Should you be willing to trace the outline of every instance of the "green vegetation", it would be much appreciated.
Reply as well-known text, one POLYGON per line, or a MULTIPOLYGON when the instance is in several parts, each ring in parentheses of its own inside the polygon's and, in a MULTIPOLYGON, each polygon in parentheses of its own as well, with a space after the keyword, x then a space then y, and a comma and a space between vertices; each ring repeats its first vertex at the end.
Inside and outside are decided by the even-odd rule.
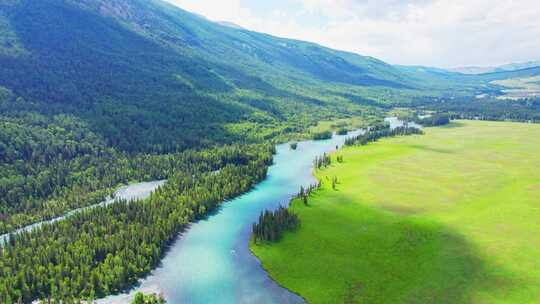
POLYGON ((350 55, 309 44, 221 26, 160 1, 48 0, 38 1, 0 1, 0 146, 0 234, 32 223, 61 215, 72 209, 90 205, 102 200, 121 184, 167 178, 189 164, 180 153, 231 144, 246 144, 281 141, 309 136, 309 129, 322 121, 329 121, 341 117, 381 117, 382 111, 368 104, 357 104, 338 94, 343 86, 351 85, 335 71, 342 70, 366 81, 366 85, 400 86, 392 67, 370 58, 350 55), (376 71, 363 71, 357 65, 369 64, 380 66, 376 71), (313 76, 323 74, 337 81, 333 83, 313 76), (390 68, 393 72, 385 77, 384 67, 390 68))
POLYGON ((520 303, 536 303, 540 295, 540 239, 535 232, 539 230, 540 171, 531 169, 540 162, 540 129, 538 125, 502 122, 454 121, 449 126, 425 129, 426 135, 390 138, 365 146, 347 147, 338 153, 344 157, 343 163, 332 162, 331 166, 315 172, 323 187, 311 195, 308 207, 299 198, 293 201, 291 211, 299 216, 302 225, 294 232, 285 234, 278 243, 251 244, 251 249, 261 260, 264 266, 279 283, 303 296, 311 303, 520 303), (335 175, 340 179, 335 190, 331 189, 331 180, 335 175))
MULTIPOLYGON (((348 138, 345 142, 345 146, 366 145, 371 142, 375 142, 382 138, 408 135, 423 134, 422 130, 415 127, 399 127, 392 129, 387 125, 383 125, 385 124, 375 126, 369 129, 369 131, 354 137, 348 138)), ((316 166, 317 169, 321 167, 316 166)))
MULTIPOLYGON (((0 159, 0 233, 43 219, 51 218, 74 208, 89 205, 101 200, 122 183, 168 177, 175 168, 167 161, 175 154, 188 149, 201 149, 224 144, 274 142, 307 137, 310 133, 316 139, 328 138, 332 131, 355 128, 380 118, 390 104, 434 105, 444 98, 457 97, 467 100, 489 81, 503 79, 501 75, 485 78, 443 74, 438 71, 420 72, 414 69, 392 66, 373 58, 333 50, 310 43, 279 38, 216 24, 160 1, 48 0, 38 1, 19 0, 0 2, 0 159), (166 168, 169 174, 149 167, 166 168)), ((499 110, 507 115, 538 119, 530 103, 515 111, 499 110)), ((510 73, 508 77, 535 75, 535 69, 510 73)))
POLYGON ((365 115, 363 116, 353 117, 349 118, 337 119, 329 121, 324 121, 318 122, 316 126, 312 126, 307 130, 312 133, 316 133, 326 131, 352 130, 356 130, 361 128, 365 128, 381 120, 382 117, 380 115, 376 115, 370 116, 365 115))
POLYGON ((166 180, 179 171, 214 171, 238 159, 239 146, 232 146, 221 148, 208 148, 204 151, 186 150, 182 152, 163 154, 125 154, 105 145, 104 140, 88 129, 87 125, 74 117, 62 115, 50 117, 34 114, 27 114, 20 116, 0 116, 0 220, 0 234, 41 220, 53 218, 63 214, 70 210, 98 203, 113 192, 118 185, 136 181, 166 180))
POLYGON ((313 162, 314 168, 320 169, 323 168, 330 166, 332 162, 332 160, 331 156, 325 153, 324 154, 318 157, 317 156, 313 162))
POLYGON ((82 120, 109 145, 126 152, 175 152, 180 149, 241 141, 254 142, 303 131, 321 121, 377 113, 370 104, 351 101, 369 92, 376 97, 381 87, 398 90, 409 85, 401 82, 404 78, 396 68, 374 59, 332 50, 308 43, 284 39, 219 25, 160 1, 122 0, 113 2, 102 0, 45 0, 41 1, 21 0, 0 3, 0 40, 20 41, 11 44, 14 51, 19 44, 28 55, 9 56, 0 51, 0 85, 12 91, 15 99, 21 98, 17 105, 10 102, 4 104, 5 109, 36 112, 45 115, 70 114, 82 120), (350 92, 350 97, 342 96, 343 87, 363 86, 350 92))
POLYGON ((335 133, 338 135, 346 135, 348 134, 348 130, 345 128, 341 128, 335 133))
POLYGON ((540 122, 540 98, 523 99, 510 102, 489 97, 480 99, 461 98, 447 99, 435 99, 427 98, 418 98, 414 109, 430 112, 448 113, 452 118, 467 119, 472 119, 496 121, 538 122, 540 122))
POLYGON ((254 184, 265 178, 268 166, 272 161, 272 148, 268 146, 254 146, 242 145, 194 153, 191 161, 185 161, 185 167, 175 173, 166 184, 153 193, 149 199, 132 203, 120 202, 100 208, 90 209, 72 216, 65 220, 45 225, 38 229, 10 236, 9 241, 2 247, 0 263, 0 302, 8 304, 22 302, 27 303, 37 299, 51 299, 57 302, 70 302, 76 299, 93 299, 116 293, 132 286, 141 277, 149 273, 159 262, 166 248, 179 232, 191 222, 202 218, 223 202, 249 190, 254 184))
MULTIPOLYGON (((265 176, 271 157, 270 144, 311 137, 318 139, 329 138, 334 130, 340 132, 371 124, 394 106, 399 105, 450 113, 454 117, 474 117, 481 114, 481 119, 501 119, 540 120, 540 103, 536 100, 521 100, 512 104, 495 101, 469 102, 478 93, 499 93, 500 87, 488 83, 495 80, 539 75, 538 69, 514 71, 502 74, 466 76, 433 69, 393 66, 373 58, 330 49, 311 43, 281 38, 217 24, 158 0, 0 0, 0 196, 0 234, 35 222, 59 216, 73 209, 97 203, 109 195, 121 184, 168 178, 168 183, 147 200, 128 204, 124 202, 90 210, 34 231, 12 236, 0 253, 0 303, 27 302, 40 298, 67 302, 104 296, 128 288, 157 264, 169 242, 190 222, 201 218, 223 201, 246 191, 265 176)), ((343 179, 338 175, 331 177, 332 189, 339 189, 343 179)), ((321 167, 330 166, 329 156, 321 160, 321 167)), ((338 164, 349 162, 347 154, 338 164)))
POLYGON ((333 135, 334 134, 330 131, 321 131, 323 132, 318 132, 313 134, 312 137, 315 140, 322 140, 331 139, 333 135))
POLYGON ((297 216, 284 207, 281 207, 274 211, 267 210, 261 213, 259 217, 258 223, 254 224, 252 229, 253 235, 253 239, 255 243, 264 242, 275 242, 279 240, 285 231, 294 231, 299 225, 299 221, 297 216))
POLYGON ((162 296, 160 294, 159 296, 155 294, 148 295, 138 292, 135 296, 133 302, 132 300, 132 304, 164 304, 166 303, 162 296))
POLYGON ((414 121, 424 127, 430 127, 446 125, 450 123, 450 116, 446 114, 439 114, 433 113, 426 117, 420 118, 415 119, 414 121))

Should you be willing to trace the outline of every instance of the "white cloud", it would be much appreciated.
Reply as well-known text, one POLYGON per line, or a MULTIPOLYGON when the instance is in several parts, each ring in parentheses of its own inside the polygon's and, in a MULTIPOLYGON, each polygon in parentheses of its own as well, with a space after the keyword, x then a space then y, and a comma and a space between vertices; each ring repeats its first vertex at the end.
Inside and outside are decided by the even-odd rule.
POLYGON ((540 59, 540 6, 536 0, 396 0, 286 0, 296 9, 284 9, 283 5, 271 10, 258 10, 255 2, 264 0, 168 0, 183 8, 206 16, 214 20, 227 20, 253 30, 270 33, 275 35, 312 41, 331 47, 355 52, 376 57, 393 63, 441 66, 482 65, 493 65, 511 62, 540 59))

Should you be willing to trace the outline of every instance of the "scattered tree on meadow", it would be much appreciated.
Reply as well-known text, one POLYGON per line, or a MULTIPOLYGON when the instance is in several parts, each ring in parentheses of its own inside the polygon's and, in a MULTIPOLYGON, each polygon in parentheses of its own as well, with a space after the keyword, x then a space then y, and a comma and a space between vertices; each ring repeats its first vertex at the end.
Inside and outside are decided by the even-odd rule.
POLYGON ((262 212, 257 223, 254 224, 252 229, 255 242, 274 242, 279 240, 284 232, 296 229, 299 224, 299 219, 297 215, 291 212, 286 208, 281 206, 274 212, 267 210, 262 212))

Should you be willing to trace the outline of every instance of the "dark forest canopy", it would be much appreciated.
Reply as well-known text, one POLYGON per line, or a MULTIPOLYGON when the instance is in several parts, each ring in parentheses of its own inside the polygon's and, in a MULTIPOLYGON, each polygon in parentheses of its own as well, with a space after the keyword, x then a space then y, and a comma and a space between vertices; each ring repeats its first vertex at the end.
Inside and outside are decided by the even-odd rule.
POLYGON ((423 97, 417 100, 414 108, 418 109, 436 111, 442 113, 447 113, 450 117, 458 119, 474 119, 498 121, 512 121, 540 123, 540 98, 530 98, 518 100, 502 100, 494 98, 485 98, 481 99, 473 98, 464 98, 444 99, 442 100, 423 97))
POLYGON ((450 115, 446 114, 441 114, 435 113, 437 114, 432 114, 428 116, 421 118, 416 119, 415 122, 425 127, 429 127, 446 125, 450 123, 451 118, 450 115))
POLYGON ((209 148, 202 151, 193 150, 164 154, 126 154, 106 145, 101 138, 89 130, 86 124, 70 116, 60 115, 51 118, 35 114, 29 114, 21 116, 0 117, 0 233, 4 233, 40 220, 53 218, 63 214, 69 210, 102 202, 118 185, 136 181, 147 181, 169 179, 178 171, 212 172, 230 163, 240 163, 246 161, 240 153, 244 148, 237 145, 224 146, 219 148, 209 148))

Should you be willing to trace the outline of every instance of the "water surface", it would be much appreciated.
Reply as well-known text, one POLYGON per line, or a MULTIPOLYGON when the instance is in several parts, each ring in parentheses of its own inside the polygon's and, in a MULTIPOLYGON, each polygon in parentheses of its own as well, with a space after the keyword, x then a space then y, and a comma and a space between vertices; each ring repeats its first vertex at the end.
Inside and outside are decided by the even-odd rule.
POLYGON ((205 219, 192 224, 173 244, 165 256, 160 266, 152 272, 150 276, 143 280, 138 288, 130 293, 101 299, 98 303, 128 303, 137 291, 162 293, 168 303, 175 304, 191 303, 195 304, 222 303, 304 303, 302 298, 277 285, 262 268, 259 262, 250 252, 248 246, 252 225, 264 209, 276 209, 281 204, 286 205, 292 196, 298 192, 301 186, 307 186, 316 182, 312 174, 313 159, 321 154, 335 150, 336 146, 341 146, 347 137, 360 134, 355 132, 347 136, 336 136, 329 140, 300 142, 296 150, 291 150, 288 144, 279 145, 274 160, 274 164, 269 168, 268 177, 254 188, 254 190, 226 203, 214 214, 205 219))

